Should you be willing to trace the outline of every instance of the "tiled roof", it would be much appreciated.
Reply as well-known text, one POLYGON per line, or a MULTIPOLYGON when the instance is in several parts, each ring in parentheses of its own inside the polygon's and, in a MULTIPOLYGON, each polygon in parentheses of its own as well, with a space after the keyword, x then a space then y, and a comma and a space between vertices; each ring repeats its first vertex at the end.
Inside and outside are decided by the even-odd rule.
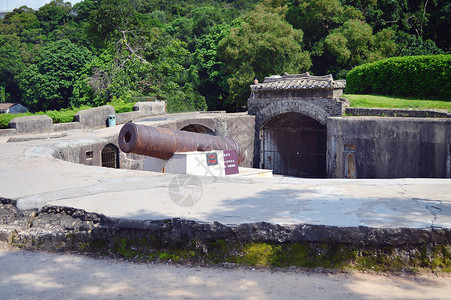
POLYGON ((0 103, 0 111, 5 111, 17 104, 18 103, 0 103))
POLYGON ((250 86, 252 91, 267 90, 281 90, 304 89, 316 89, 320 88, 335 89, 341 89, 345 88, 346 82, 345 80, 334 80, 331 74, 323 76, 312 76, 308 72, 303 74, 285 74, 282 76, 278 76, 278 75, 265 78, 263 83, 256 84, 250 86))

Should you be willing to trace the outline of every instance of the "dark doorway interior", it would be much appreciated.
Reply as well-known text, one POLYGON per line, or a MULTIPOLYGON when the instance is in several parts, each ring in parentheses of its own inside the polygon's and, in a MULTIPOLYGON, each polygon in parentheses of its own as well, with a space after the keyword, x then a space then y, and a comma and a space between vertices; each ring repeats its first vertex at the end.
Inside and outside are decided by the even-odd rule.
POLYGON ((278 116, 269 121, 262 129, 261 142, 261 151, 260 164, 261 168, 272 169, 275 174, 279 174, 299 177, 322 178, 326 178, 326 162, 327 134, 326 127, 310 117, 297 113, 287 113, 278 116))
POLYGON ((192 132, 205 134, 214 135, 214 133, 212 130, 205 126, 198 124, 190 124, 180 129, 180 130, 192 132))
POLYGON ((108 144, 102 149, 101 156, 102 167, 117 168, 119 168, 119 158, 118 153, 119 153, 118 149, 115 145, 111 144, 108 144))

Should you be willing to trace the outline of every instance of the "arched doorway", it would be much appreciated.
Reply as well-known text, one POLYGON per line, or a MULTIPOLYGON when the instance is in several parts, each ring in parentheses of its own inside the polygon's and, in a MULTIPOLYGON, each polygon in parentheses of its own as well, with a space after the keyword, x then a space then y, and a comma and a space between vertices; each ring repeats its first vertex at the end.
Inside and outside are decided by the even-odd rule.
POLYGON ((107 144, 102 150, 101 155, 101 159, 102 167, 115 168, 119 168, 119 151, 117 147, 115 145, 111 144, 107 144))
POLYGON ((214 135, 214 132, 209 128, 203 125, 197 124, 191 124, 179 129, 181 130, 190 132, 201 133, 205 134, 214 135))
POLYGON ((261 131, 261 140, 260 167, 266 169, 272 169, 275 174, 314 178, 322 178, 326 177, 326 164, 327 132, 326 127, 312 118, 299 113, 294 113, 290 112, 279 115, 273 118, 264 125, 261 131))

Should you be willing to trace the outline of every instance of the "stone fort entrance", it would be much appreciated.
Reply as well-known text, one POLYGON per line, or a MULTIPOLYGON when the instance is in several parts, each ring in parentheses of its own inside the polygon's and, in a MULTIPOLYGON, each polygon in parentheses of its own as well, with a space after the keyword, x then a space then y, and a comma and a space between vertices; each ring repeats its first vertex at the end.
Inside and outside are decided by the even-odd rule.
POLYGON ((285 113, 277 116, 265 124, 262 130, 261 147, 261 158, 260 167, 266 169, 272 169, 275 174, 280 174, 301 177, 326 178, 326 165, 327 133, 326 127, 312 118, 298 113, 285 113))
POLYGON ((327 138, 327 118, 333 116, 341 116, 345 108, 344 102, 340 100, 346 81, 334 81, 331 75, 325 76, 312 76, 306 73, 302 74, 266 77, 263 83, 251 86, 252 93, 248 102, 249 114, 256 116, 256 131, 258 135, 255 144, 254 166, 267 169, 272 169, 275 174, 287 175, 300 177, 323 178, 327 176, 326 166, 327 138))

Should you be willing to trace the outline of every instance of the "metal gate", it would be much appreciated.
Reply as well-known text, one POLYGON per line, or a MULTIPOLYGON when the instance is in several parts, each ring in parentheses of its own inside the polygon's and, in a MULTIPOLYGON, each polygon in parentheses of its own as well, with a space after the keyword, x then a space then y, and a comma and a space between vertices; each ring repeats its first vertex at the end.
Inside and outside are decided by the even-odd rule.
POLYGON ((266 128, 262 130, 261 142, 261 167, 267 169, 272 169, 275 174, 279 174, 301 177, 326 178, 326 159, 327 133, 326 129, 308 128, 266 128))
POLYGON ((119 164, 118 149, 117 147, 111 144, 108 144, 102 149, 101 156, 102 167, 117 168, 119 168, 119 164))

